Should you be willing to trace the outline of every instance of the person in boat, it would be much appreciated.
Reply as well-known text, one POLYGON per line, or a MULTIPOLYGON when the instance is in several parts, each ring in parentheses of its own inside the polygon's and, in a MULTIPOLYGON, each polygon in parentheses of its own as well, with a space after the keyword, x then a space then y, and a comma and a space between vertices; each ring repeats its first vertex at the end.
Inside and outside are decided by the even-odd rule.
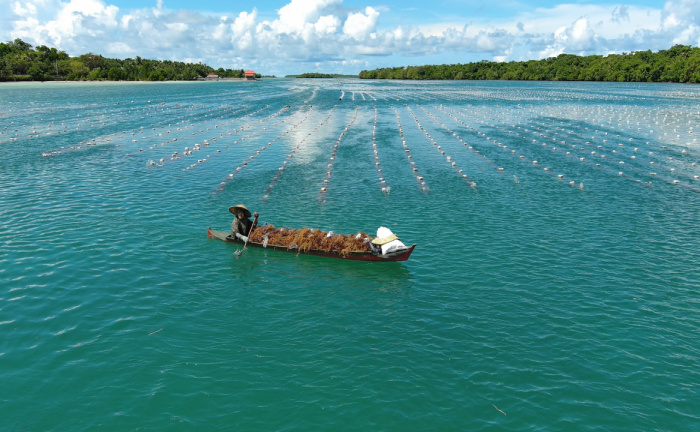
POLYGON ((231 226, 231 233, 229 237, 238 239, 245 242, 248 242, 248 237, 257 224, 259 214, 254 212, 254 220, 250 221, 251 213, 244 205, 240 204, 229 208, 229 211, 235 216, 231 226))

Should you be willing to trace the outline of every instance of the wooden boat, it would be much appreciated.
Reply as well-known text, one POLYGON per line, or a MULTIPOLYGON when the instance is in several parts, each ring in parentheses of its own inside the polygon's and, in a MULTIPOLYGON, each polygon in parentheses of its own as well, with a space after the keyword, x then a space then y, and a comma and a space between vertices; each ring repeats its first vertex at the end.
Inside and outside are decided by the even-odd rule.
MULTIPOLYGON (((388 254, 384 254, 365 251, 354 251, 345 254, 337 251, 315 250, 303 250, 295 248, 289 248, 285 246, 279 246, 248 241, 248 247, 259 248, 293 253, 351 260, 381 262, 393 262, 406 261, 410 256, 416 245, 414 244, 404 249, 388 254)), ((235 244, 243 245, 245 243, 238 239, 229 237, 230 232, 217 231, 207 227, 207 237, 235 244)))

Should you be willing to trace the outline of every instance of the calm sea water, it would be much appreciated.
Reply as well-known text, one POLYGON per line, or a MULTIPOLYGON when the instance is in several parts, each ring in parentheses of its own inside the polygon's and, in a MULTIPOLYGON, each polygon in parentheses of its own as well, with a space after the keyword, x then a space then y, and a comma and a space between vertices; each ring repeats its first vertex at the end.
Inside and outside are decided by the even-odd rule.
POLYGON ((700 142, 700 88, 691 86, 581 83, 385 82, 278 79, 253 82, 134 84, 21 84, 0 86, 0 427, 4 431, 184 430, 315 431, 531 430, 690 431, 700 426, 700 230, 700 142), (227 230, 232 220, 227 207, 241 203, 261 214, 261 221, 281 226, 374 234, 379 226, 390 227, 406 243, 419 245, 406 263, 360 263, 249 249, 236 261, 236 246, 207 239, 206 226, 227 230))

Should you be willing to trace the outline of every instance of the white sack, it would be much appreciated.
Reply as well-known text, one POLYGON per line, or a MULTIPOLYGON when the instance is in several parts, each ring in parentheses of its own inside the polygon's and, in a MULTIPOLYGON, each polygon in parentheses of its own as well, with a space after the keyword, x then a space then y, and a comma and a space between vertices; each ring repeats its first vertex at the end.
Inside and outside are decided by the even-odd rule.
MULTIPOLYGON (((382 254, 386 254, 403 249, 407 249, 405 245, 398 239, 392 241, 381 246, 382 254)), ((393 235, 392 231, 385 227, 380 227, 377 231, 377 238, 384 238, 393 235)))

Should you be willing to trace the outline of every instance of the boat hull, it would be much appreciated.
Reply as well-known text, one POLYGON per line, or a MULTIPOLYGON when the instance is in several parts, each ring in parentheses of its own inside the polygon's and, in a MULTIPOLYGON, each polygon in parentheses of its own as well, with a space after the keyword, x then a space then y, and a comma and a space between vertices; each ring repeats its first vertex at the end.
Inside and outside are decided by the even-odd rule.
MULTIPOLYGON (((261 243, 249 241, 246 246, 254 248, 260 248, 290 253, 351 260, 377 262, 395 262, 406 261, 410 256, 416 245, 415 243, 406 249, 390 254, 378 254, 363 251, 359 252, 352 252, 345 254, 338 252, 318 250, 303 250, 281 246, 269 245, 265 246, 261 243)), ((207 234, 209 238, 220 240, 225 242, 243 245, 244 241, 229 237, 230 232, 217 231, 207 227, 207 234)))

